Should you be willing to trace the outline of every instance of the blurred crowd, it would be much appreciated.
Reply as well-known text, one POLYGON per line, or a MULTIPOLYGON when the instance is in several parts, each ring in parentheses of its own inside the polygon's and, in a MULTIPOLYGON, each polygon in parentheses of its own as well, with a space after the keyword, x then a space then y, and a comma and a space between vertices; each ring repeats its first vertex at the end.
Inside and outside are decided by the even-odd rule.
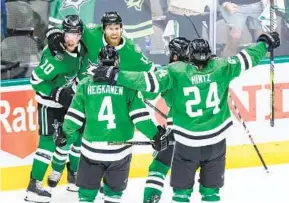
POLYGON ((289 56, 289 0, 274 0, 274 12, 270 19, 270 0, 204 0, 200 1, 184 0, 5 0, 1 0, 1 79, 21 78, 29 77, 33 69, 38 63, 40 59, 42 50, 46 44, 45 37, 45 33, 48 27, 59 25, 67 14, 78 14, 86 24, 91 23, 95 23, 99 24, 103 13, 110 10, 117 11, 122 17, 126 34, 134 40, 148 57, 157 64, 164 64, 168 63, 168 51, 167 46, 169 41, 174 37, 183 36, 189 39, 195 38, 199 36, 208 40, 213 48, 213 52, 218 56, 224 57, 234 55, 241 49, 249 45, 256 40, 256 37, 263 32, 269 32, 273 29, 279 31, 281 38, 281 47, 276 50, 275 56, 289 56), (195 32, 190 19, 196 27, 195 32), (274 23, 270 28, 270 21, 274 23))

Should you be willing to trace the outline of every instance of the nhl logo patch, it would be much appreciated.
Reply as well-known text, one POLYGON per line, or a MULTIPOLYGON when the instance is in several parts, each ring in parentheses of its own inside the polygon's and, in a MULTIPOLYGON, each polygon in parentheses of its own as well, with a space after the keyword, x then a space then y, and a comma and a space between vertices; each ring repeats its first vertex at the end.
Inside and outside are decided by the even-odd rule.
POLYGON ((64 55, 62 54, 57 54, 57 56, 56 54, 54 58, 58 61, 62 61, 64 59, 64 55))

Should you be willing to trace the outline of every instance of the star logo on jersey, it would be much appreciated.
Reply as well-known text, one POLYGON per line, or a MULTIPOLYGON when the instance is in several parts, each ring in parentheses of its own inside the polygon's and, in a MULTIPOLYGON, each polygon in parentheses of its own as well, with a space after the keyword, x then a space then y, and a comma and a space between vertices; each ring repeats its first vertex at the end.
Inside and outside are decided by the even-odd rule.
POLYGON ((64 0, 61 8, 60 7, 60 11, 62 9, 73 8, 79 13, 80 11, 80 7, 84 4, 90 1, 91 0, 64 0))
POLYGON ((144 0, 125 0, 125 2, 127 6, 127 8, 129 8, 134 7, 136 11, 137 10, 140 11, 142 10, 142 6, 144 2, 144 0))
POLYGON ((86 72, 83 73, 83 75, 92 75, 93 76, 94 75, 93 70, 97 68, 98 66, 98 64, 96 63, 94 63, 90 60, 88 60, 89 65, 88 66, 86 72))

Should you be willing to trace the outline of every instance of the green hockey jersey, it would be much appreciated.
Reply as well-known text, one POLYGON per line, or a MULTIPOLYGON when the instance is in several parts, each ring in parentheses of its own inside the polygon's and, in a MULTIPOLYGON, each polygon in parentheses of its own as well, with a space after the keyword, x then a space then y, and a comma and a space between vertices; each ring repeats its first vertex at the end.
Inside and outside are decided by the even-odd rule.
POLYGON ((172 113, 174 134, 177 141, 185 145, 192 146, 204 146, 217 143, 225 138, 223 132, 232 125, 229 107, 227 102, 229 86, 230 81, 242 74, 245 71, 257 65, 267 52, 267 48, 265 42, 260 42, 250 47, 243 50, 235 56, 225 59, 217 58, 211 59, 207 66, 203 69, 199 70, 193 65, 181 62, 172 63, 165 68, 156 72, 132 72, 120 71, 117 78, 117 84, 141 91, 160 92, 167 91, 171 91, 174 96, 172 103, 172 113))
POLYGON ((92 23, 94 22, 94 13, 95 15, 94 9, 96 1, 97 0, 50 0, 49 3, 49 26, 57 26, 62 23, 62 22, 66 16, 66 15, 70 15, 74 14, 79 15, 82 20, 85 24, 92 23))
POLYGON ((137 91, 119 86, 111 86, 106 83, 95 83, 90 75, 79 83, 76 93, 65 117, 63 127, 63 131, 71 144, 76 138, 77 132, 82 126, 85 120, 85 126, 83 134, 82 147, 82 154, 90 159, 95 160, 110 161, 119 160, 131 153, 131 146, 115 146, 107 145, 107 142, 111 142, 126 141, 132 139, 134 134, 134 126, 151 140, 154 137, 158 131, 155 125, 151 119, 151 116, 142 99, 138 96, 137 91))
MULTIPOLYGON (((126 38, 123 34, 122 39, 122 44, 115 47, 119 55, 120 63, 119 67, 121 70, 132 71, 154 71, 155 67, 154 63, 148 60, 143 54, 138 46, 134 44, 133 40, 126 38)), ((98 55, 100 50, 103 46, 108 45, 104 37, 103 32, 101 27, 95 24, 89 24, 85 26, 82 40, 88 49, 88 53, 84 59, 84 61, 81 72, 78 77, 80 81, 82 79, 86 76, 86 71, 89 66, 89 63, 98 63, 98 55)))
POLYGON ((62 87, 71 83, 73 83, 74 79, 76 78, 81 66, 84 54, 84 50, 80 44, 78 47, 78 53, 80 54, 75 53, 65 52, 60 55, 53 56, 48 48, 49 47, 45 47, 43 51, 41 60, 39 64, 33 71, 30 80, 32 87, 36 92, 36 96, 35 98, 37 102, 47 106, 56 108, 60 108, 63 106, 57 102, 53 101, 51 97, 52 90, 58 87, 62 87))

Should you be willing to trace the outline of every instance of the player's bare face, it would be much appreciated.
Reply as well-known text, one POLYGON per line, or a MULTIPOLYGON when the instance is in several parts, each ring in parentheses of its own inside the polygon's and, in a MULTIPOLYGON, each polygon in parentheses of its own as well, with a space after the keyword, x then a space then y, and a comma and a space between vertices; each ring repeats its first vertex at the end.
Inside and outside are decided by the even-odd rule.
POLYGON ((65 43, 67 51, 72 52, 75 50, 78 45, 81 38, 81 35, 77 33, 65 33, 64 36, 65 43))
POLYGON ((106 38, 107 43, 113 46, 118 46, 120 44, 121 38, 122 29, 120 25, 121 24, 111 24, 106 26, 104 31, 105 35, 105 40, 106 38))

